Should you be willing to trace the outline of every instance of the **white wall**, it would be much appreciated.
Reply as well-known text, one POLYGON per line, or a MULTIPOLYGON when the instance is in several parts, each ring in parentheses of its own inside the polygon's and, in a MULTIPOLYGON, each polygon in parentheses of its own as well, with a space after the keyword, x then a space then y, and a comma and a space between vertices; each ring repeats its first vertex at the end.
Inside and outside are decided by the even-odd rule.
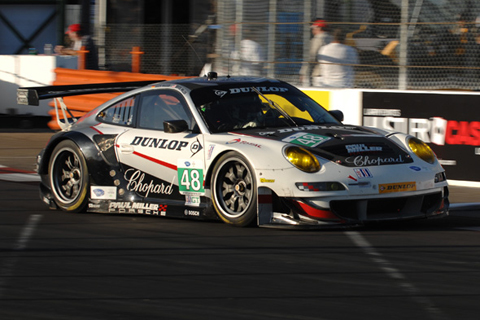
POLYGON ((17 105, 16 99, 17 89, 20 87, 30 87, 51 85, 55 79, 54 69, 57 67, 70 68, 76 68, 78 59, 74 56, 34 55, 0 55, 0 114, 8 114, 12 113, 19 114, 46 115, 51 108, 48 105, 49 101, 41 101, 39 106, 31 106, 17 105))
POLYGON ((357 89, 330 89, 330 101, 329 110, 341 110, 344 115, 344 124, 361 125, 362 123, 362 91, 357 89))

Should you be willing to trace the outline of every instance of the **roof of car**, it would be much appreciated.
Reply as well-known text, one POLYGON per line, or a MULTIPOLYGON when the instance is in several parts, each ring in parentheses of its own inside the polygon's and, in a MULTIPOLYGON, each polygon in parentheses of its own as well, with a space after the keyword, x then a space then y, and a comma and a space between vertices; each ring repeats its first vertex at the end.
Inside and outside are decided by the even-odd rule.
POLYGON ((274 83, 288 85, 287 83, 280 80, 262 77, 236 76, 223 76, 215 78, 210 78, 206 76, 204 77, 188 78, 173 80, 162 82, 155 84, 155 86, 159 87, 177 84, 183 85, 185 87, 191 90, 197 89, 201 87, 217 86, 224 85, 244 85, 251 86, 254 84, 274 83))

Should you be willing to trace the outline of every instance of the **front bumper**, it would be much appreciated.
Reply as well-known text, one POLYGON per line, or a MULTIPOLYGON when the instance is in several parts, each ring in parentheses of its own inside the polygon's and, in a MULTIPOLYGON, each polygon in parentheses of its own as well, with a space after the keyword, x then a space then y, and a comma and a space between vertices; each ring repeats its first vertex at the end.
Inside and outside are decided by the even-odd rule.
POLYGON ((262 227, 270 227, 323 228, 359 226, 374 222, 398 221, 414 219, 439 218, 448 215, 449 205, 448 194, 448 186, 442 188, 421 193, 410 194, 394 197, 370 197, 354 199, 350 198, 336 199, 330 201, 310 199, 282 199, 276 196, 266 188, 262 188, 259 193, 258 225, 262 227), (321 204, 329 203, 325 206, 321 204))

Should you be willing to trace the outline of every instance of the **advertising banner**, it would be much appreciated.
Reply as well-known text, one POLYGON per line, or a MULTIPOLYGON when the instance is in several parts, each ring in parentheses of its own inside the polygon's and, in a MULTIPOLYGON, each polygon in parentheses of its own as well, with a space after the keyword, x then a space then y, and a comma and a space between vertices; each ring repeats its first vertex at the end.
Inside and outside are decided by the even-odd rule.
POLYGON ((410 134, 426 142, 436 154, 440 162, 445 169, 448 179, 480 182, 480 95, 471 94, 436 93, 364 92, 362 100, 363 125, 402 132, 410 134))

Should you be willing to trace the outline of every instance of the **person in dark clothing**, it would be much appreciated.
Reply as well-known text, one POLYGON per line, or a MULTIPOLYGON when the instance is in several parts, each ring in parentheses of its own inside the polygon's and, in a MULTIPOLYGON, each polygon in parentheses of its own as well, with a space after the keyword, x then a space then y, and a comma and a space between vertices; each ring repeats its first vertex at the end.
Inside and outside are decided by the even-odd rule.
POLYGON ((89 51, 86 55, 85 68, 92 70, 98 70, 98 53, 97 48, 91 36, 83 34, 81 28, 80 24, 73 24, 68 27, 66 33, 71 41, 71 47, 57 46, 55 48, 55 53, 63 55, 78 55, 80 50, 84 46, 86 51, 89 51))

